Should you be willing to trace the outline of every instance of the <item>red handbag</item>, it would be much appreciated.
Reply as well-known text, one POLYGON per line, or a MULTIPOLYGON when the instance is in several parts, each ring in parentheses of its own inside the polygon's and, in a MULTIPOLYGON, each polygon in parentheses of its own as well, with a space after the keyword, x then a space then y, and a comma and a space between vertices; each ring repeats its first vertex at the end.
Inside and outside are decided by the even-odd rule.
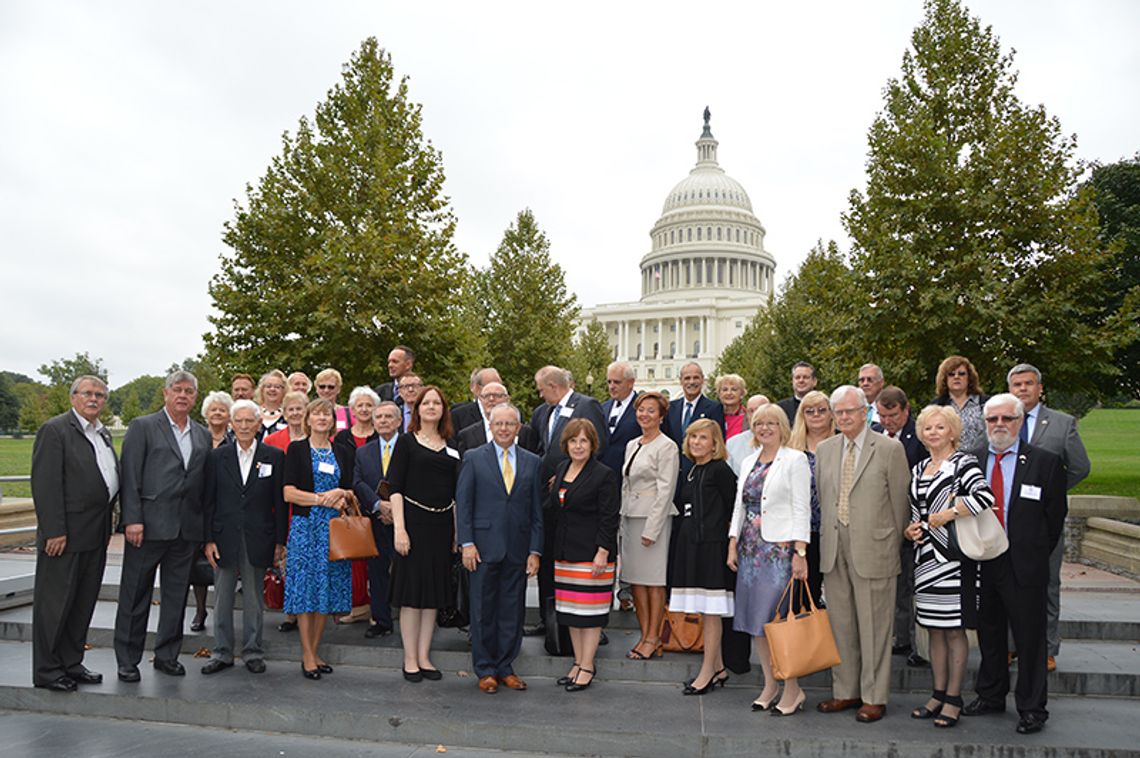
POLYGON ((263 580, 263 590, 264 604, 267 609, 279 610, 283 608, 284 602, 284 580, 282 574, 279 569, 274 567, 266 570, 263 580))

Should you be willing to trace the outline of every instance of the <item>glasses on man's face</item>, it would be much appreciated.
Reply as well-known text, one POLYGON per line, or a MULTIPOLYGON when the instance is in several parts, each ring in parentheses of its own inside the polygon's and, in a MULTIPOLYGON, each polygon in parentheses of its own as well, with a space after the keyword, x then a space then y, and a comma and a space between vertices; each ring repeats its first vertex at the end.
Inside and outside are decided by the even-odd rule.
POLYGON ((804 416, 823 416, 829 414, 829 409, 825 406, 817 406, 819 407, 804 408, 804 416))
POLYGON ((101 391, 79 391, 74 393, 86 399, 106 400, 107 394, 101 391))
POLYGON ((860 414, 865 412, 863 407, 855 407, 853 408, 836 408, 832 410, 834 414, 839 417, 843 417, 860 414))
POLYGON ((1002 423, 1009 424, 1019 418, 1018 416, 1004 415, 994 415, 985 417, 985 422, 988 424, 995 424, 1001 421, 1002 423))
POLYGON ((488 392, 481 395, 481 399, 490 402, 494 402, 503 400, 509 397, 506 393, 494 392, 488 392))
POLYGON ((948 373, 948 377, 952 377, 963 378, 968 377, 969 373, 966 369, 959 369, 948 373))
POLYGON ((424 385, 420 384, 401 384, 399 388, 401 392, 406 391, 417 391, 423 388, 424 385))

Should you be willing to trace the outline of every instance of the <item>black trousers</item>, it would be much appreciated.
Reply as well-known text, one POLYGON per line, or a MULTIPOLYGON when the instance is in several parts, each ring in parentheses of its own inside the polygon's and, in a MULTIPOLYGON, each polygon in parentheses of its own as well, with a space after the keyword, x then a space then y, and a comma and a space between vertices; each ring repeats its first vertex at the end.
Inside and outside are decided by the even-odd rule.
MULTIPOLYGON (((978 629, 977 629, 981 658, 975 689, 980 698, 995 703, 1003 703, 1010 689, 1009 678, 1007 629, 1011 631, 1018 653, 1017 681, 1015 692, 1015 702, 1019 714, 1047 718, 1046 618, 1047 586, 1025 587, 1017 583, 1010 558, 1007 553, 993 560, 981 563, 981 587, 978 629)), ((1040 560, 1048 560, 1048 555, 1043 555, 1040 560)))
POLYGON ((96 549, 76 552, 66 551, 60 556, 50 557, 40 550, 37 558, 33 599, 33 684, 47 684, 67 674, 81 669, 89 627, 102 582, 107 552, 105 544, 96 549))
MULTIPOLYGON (((155 660, 175 661, 181 651, 186 600, 192 563, 201 543, 182 540, 144 540, 142 546, 136 548, 129 543, 125 544, 114 638, 114 648, 119 666, 138 666, 145 648, 147 627, 156 572, 161 569, 160 617, 155 643, 155 660)), ((256 590, 256 582, 247 585, 256 590)))
POLYGON ((390 524, 383 524, 377 516, 371 519, 372 532, 380 555, 367 561, 371 614, 371 621, 390 630, 394 627, 390 603, 391 592, 390 581, 390 570, 394 546, 394 527, 390 524))
POLYGON ((545 600, 554 598, 554 564, 553 555, 554 549, 553 544, 555 527, 554 522, 554 511, 550 508, 543 508, 543 553, 538 574, 539 604, 540 609, 545 607, 544 602, 545 600))

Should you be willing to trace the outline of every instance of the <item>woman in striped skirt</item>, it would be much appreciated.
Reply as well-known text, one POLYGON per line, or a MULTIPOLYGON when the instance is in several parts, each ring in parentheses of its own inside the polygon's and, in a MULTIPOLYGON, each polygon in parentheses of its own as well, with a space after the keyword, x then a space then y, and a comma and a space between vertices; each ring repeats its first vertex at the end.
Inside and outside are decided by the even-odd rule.
POLYGON ((978 571, 975 562, 954 560, 950 554, 946 524, 954 520, 971 517, 993 506, 993 496, 981 467, 973 456, 958 450, 962 427, 961 419, 952 407, 931 405, 922 410, 916 422, 916 433, 931 455, 913 468, 910 497, 913 520, 904 535, 918 545, 915 556, 915 595, 917 623, 928 629, 934 688, 931 699, 910 714, 917 719, 933 719, 936 727, 956 726, 962 705, 961 688, 965 674, 968 650, 965 628, 976 628, 978 571))
POLYGON ((557 681, 569 692, 579 691, 589 686, 595 674, 595 657, 603 627, 608 623, 615 573, 616 535, 620 517, 620 498, 617 476, 611 469, 594 458, 599 446, 597 433, 592 423, 585 419, 570 419, 561 434, 561 447, 569 459, 559 466, 549 505, 554 515, 553 555, 555 578, 555 606, 558 623, 569 628, 575 661, 568 673, 557 681))

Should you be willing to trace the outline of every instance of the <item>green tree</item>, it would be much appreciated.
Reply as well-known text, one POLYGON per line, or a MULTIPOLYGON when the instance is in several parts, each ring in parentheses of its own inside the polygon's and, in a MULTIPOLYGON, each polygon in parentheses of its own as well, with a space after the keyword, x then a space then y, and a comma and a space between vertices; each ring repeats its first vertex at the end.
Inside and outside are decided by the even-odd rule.
MULTIPOLYGON (((101 358, 92 359, 88 352, 78 353, 72 358, 62 358, 40 366, 38 372, 49 379, 49 385, 38 400, 36 409, 31 417, 38 418, 43 414, 40 423, 71 408, 70 395, 70 388, 75 379, 82 375, 94 375, 107 382, 108 374, 101 358)), ((105 421, 110 419, 110 408, 105 408, 101 418, 105 421)))
POLYGON ((597 319, 589 322, 573 344, 567 366, 572 372, 575 378, 578 391, 591 395, 602 402, 609 398, 606 382, 606 373, 608 365, 613 361, 613 351, 610 346, 605 328, 597 319))
POLYGON ((13 391, 11 381, 5 374, 0 374, 0 430, 14 430, 18 428, 18 424, 20 411, 19 400, 13 391))
POLYGON ((844 223, 853 242, 852 263, 861 296, 848 307, 857 322, 851 363, 873 361, 882 365, 889 379, 923 400, 931 394, 937 362, 950 353, 966 354, 977 366, 987 388, 1003 388, 1005 370, 1017 361, 1029 360, 1048 372, 1052 384, 1076 391, 1098 390, 1103 376, 1112 372, 1111 357, 1118 336, 1092 317, 1095 306, 1087 296, 1097 285, 1097 267, 1106 256, 1097 236, 1096 214, 1087 193, 1077 192, 1078 169, 1074 162, 1075 138, 1063 135, 1059 121, 1041 106, 1027 107, 1016 97, 1012 53, 1002 54, 998 38, 956 0, 926 0, 924 21, 914 32, 903 58, 901 76, 886 83, 884 107, 870 127, 866 190, 852 192, 844 223))
MULTIPOLYGON (((486 336, 489 364, 496 367, 513 396, 521 403, 535 405, 539 400, 534 389, 534 373, 546 364, 566 366, 571 354, 574 323, 579 311, 575 295, 567 291, 563 269, 550 256, 550 244, 529 209, 524 209, 507 229, 497 250, 491 257, 489 267, 479 275, 480 295, 479 299, 486 336)), ((575 376, 580 390, 584 390, 584 376, 575 376)))
POLYGON ((1133 158, 1106 165, 1095 165, 1086 186, 1091 189, 1100 220, 1102 243, 1112 249, 1114 255, 1101 266, 1101 283, 1096 291, 1101 295, 1103 314, 1114 320, 1120 329, 1125 330, 1131 335, 1117 354, 1116 364, 1120 371, 1116 386, 1132 397, 1140 397, 1140 336, 1137 332, 1137 323, 1140 319, 1140 211, 1140 152, 1133 158))
POLYGON ((205 335, 208 357, 224 375, 251 367, 287 367, 308 370, 334 365, 343 374, 346 386, 377 383, 386 376, 386 354, 393 345, 404 342, 417 352, 417 368, 427 380, 461 392, 482 343, 477 324, 465 321, 461 288, 467 280, 466 259, 451 242, 456 221, 443 190, 444 175, 440 153, 422 135, 420 106, 409 100, 407 79, 396 80, 390 56, 368 37, 343 68, 342 77, 317 107, 312 120, 302 117, 294 134, 284 133, 281 154, 275 157, 256 186, 247 186, 244 205, 235 203, 235 217, 225 224, 223 240, 230 248, 209 288, 216 312, 210 319, 214 330, 205 335))
POLYGON ((21 432, 34 432, 54 414, 49 410, 48 395, 49 388, 38 382, 24 382, 13 385, 13 391, 19 402, 19 412, 18 427, 21 432))
POLYGON ((124 424, 138 416, 156 411, 163 406, 163 398, 164 376, 143 375, 111 391, 108 406, 113 414, 118 415, 124 424))

